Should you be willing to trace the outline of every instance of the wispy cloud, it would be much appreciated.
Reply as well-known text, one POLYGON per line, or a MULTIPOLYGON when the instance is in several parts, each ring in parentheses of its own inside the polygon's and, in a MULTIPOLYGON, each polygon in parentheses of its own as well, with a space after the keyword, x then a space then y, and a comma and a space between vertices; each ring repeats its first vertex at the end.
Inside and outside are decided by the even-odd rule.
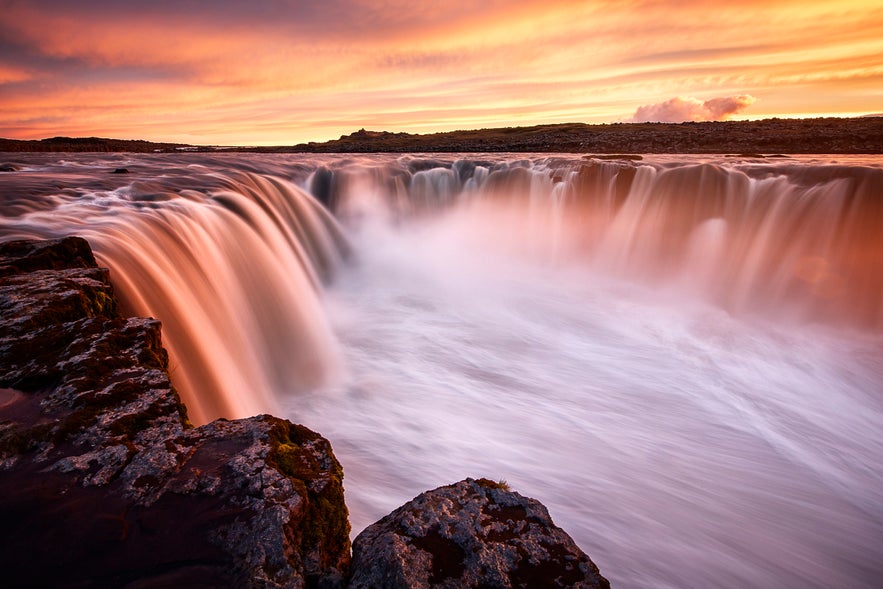
POLYGON ((878 111, 883 72, 883 0, 734 0, 725 6, 706 0, 593 0, 587 3, 570 0, 455 0, 417 5, 409 0, 269 0, 251 3, 204 0, 157 0, 145 2, 49 0, 0 2, 0 136, 31 138, 83 133, 222 144, 289 143, 335 137, 362 126, 424 132, 449 128, 572 121, 611 122, 630 112, 635 120, 715 119, 742 113, 749 95, 759 97, 750 114, 760 117, 793 113, 856 114, 878 111))
POLYGON ((747 94, 735 96, 715 98, 704 101, 693 98, 676 97, 661 103, 640 106, 635 113, 627 122, 666 122, 675 123, 693 121, 721 121, 741 112, 757 100, 752 96, 747 94))

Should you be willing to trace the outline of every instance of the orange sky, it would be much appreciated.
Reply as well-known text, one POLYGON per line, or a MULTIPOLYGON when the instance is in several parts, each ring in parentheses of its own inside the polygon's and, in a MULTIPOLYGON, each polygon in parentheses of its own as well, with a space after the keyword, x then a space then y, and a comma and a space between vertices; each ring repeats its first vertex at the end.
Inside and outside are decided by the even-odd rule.
POLYGON ((857 115, 883 112, 883 0, 586 1, 547 0, 414 2, 410 0, 254 0, 243 2, 211 0, 156 0, 134 3, 111 0, 0 0, 0 137, 29 139, 56 136, 99 136, 222 145, 288 144, 333 138, 360 128, 415 132, 576 121, 599 123, 664 117, 686 118, 857 115), (736 106, 724 113, 713 107, 732 97, 736 106))

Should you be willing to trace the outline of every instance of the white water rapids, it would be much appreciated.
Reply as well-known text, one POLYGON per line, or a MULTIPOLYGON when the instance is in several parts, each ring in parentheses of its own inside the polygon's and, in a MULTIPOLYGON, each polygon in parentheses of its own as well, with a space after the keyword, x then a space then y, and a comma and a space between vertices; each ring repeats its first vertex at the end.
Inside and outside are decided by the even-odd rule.
POLYGON ((883 172, 880 160, 748 162, 663 156, 641 164, 588 163, 576 158, 449 158, 254 156, 5 156, 18 171, 0 174, 0 238, 81 234, 89 239, 129 310, 160 317, 188 405, 201 406, 201 420, 273 409, 326 435, 343 465, 354 534, 422 491, 471 476, 506 480, 515 490, 541 500, 616 588, 782 587, 873 588, 883 580, 883 172), (338 226, 298 185, 329 204, 342 225, 338 226), (125 166, 131 174, 110 176, 108 170, 125 166))

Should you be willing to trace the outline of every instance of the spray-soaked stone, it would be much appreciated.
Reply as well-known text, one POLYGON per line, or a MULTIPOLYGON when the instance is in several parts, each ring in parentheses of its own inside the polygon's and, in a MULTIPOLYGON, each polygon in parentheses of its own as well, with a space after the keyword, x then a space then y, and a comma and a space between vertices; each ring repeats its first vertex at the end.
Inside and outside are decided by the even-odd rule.
POLYGON ((0 529, 3 539, 0 561, 5 586, 102 587, 289 587, 341 585, 349 559, 347 511, 343 500, 342 471, 327 440, 306 428, 267 415, 236 421, 219 420, 195 429, 168 378, 168 357, 161 343, 158 320, 120 317, 106 271, 96 268, 88 244, 80 239, 0 244, 0 529))
POLYGON ((554 525, 545 507, 537 501, 508 490, 506 486, 484 479, 467 479, 422 494, 363 531, 354 542, 350 589, 413 588, 443 587, 458 588, 492 588, 549 587, 608 588, 609 584, 590 559, 563 530, 554 525))

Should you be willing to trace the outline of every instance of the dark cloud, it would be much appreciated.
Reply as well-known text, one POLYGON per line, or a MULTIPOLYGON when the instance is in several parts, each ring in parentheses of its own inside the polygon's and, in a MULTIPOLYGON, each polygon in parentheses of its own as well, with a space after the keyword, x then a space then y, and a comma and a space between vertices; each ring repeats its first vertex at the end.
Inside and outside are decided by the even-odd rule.
POLYGON ((641 106, 627 122, 671 122, 702 121, 717 121, 724 120, 730 116, 739 113, 756 101, 754 97, 748 94, 735 96, 710 99, 703 102, 694 98, 676 97, 661 103, 641 106))
POLYGON ((4 64, 15 65, 29 69, 44 70, 49 70, 60 67, 69 67, 82 62, 75 58, 54 56, 44 53, 37 44, 24 35, 9 23, 0 20, 0 63, 4 64))
POLYGON ((65 78, 82 84, 109 80, 130 81, 187 78, 191 73, 191 69, 184 63, 145 64, 114 64, 98 60, 91 56, 80 54, 62 54, 46 51, 38 40, 30 39, 19 30, 0 20, 0 65, 27 71, 31 78, 49 81, 65 78))
MULTIPOLYGON (((395 31, 408 32, 411 28, 435 24, 441 21, 456 21, 469 17, 469 11, 457 10, 463 6, 428 4, 415 11, 413 3, 400 0, 263 0, 251 2, 232 2, 212 0, 153 0, 149 2, 122 2, 118 0, 42 0, 38 3, 12 0, 3 3, 0 21, 12 25, 20 14, 27 14, 34 18, 65 18, 86 23, 119 23, 136 24, 141 20, 166 23, 172 28, 256 28, 287 31, 309 38, 324 38, 354 35, 369 37, 385 35, 395 31)), ((475 10, 483 10, 501 3, 492 1, 475 10)), ((468 3, 452 2, 456 5, 468 3)))

